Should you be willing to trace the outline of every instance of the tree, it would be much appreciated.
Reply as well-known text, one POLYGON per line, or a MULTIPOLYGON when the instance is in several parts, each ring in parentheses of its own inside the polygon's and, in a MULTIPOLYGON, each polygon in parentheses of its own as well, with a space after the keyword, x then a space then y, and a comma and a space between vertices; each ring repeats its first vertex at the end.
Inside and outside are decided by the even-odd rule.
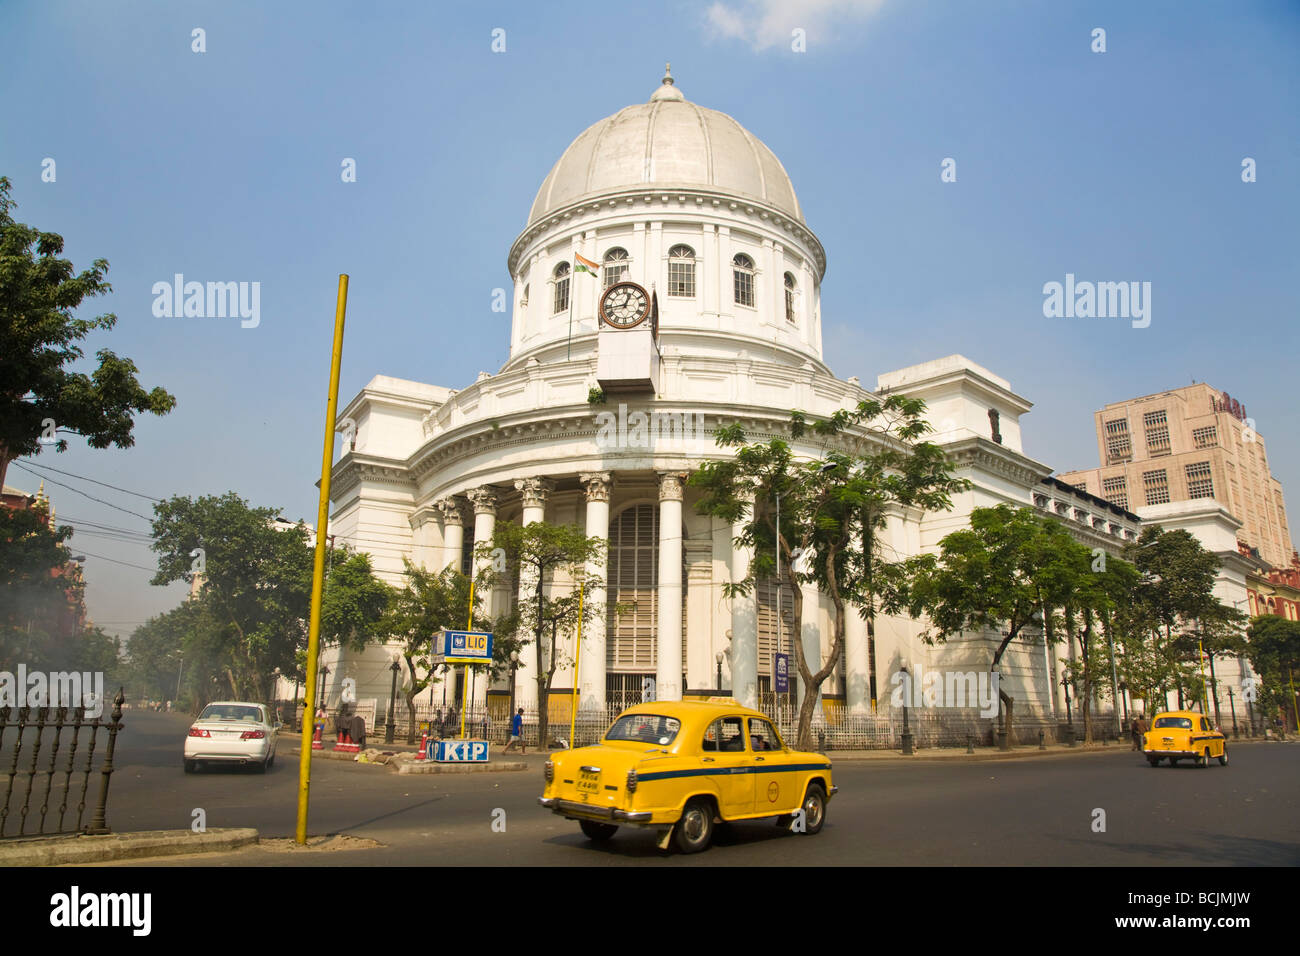
MULTIPOLYGON (((410 678, 401 686, 408 713, 407 743, 414 743, 416 727, 416 698, 433 680, 431 660, 432 640, 435 632, 445 629, 460 629, 469 619, 470 579, 452 566, 437 572, 423 568, 404 558, 404 585, 390 597, 388 608, 379 629, 402 644, 401 652, 410 678)), ((489 619, 475 615, 473 621, 474 629, 487 630, 490 626, 489 619)))
POLYGON ((1294 621, 1273 615, 1264 615, 1252 618, 1249 628, 1249 643, 1247 653, 1258 680, 1250 689, 1256 695, 1255 706, 1263 714, 1277 713, 1282 708, 1292 714, 1292 721, 1298 729, 1295 699, 1292 695, 1295 671, 1300 668, 1300 621, 1294 621))
MULTIPOLYGON (((134 415, 144 412, 163 416, 175 407, 175 398, 159 386, 147 391, 138 381, 136 364, 105 349, 97 351, 98 367, 88 375, 65 368, 84 357, 79 342, 95 330, 113 328, 117 317, 110 313, 84 320, 73 317, 82 300, 110 292, 107 260, 95 259, 89 269, 75 275, 72 262, 58 257, 63 249, 63 237, 13 221, 9 179, 0 176, 0 339, 4 344, 0 373, 0 484, 4 479, 10 460, 39 452, 50 421, 60 433, 82 435, 92 448, 131 447, 134 415)), ((68 444, 60 438, 54 447, 63 452, 68 444)))
POLYGON ((875 699, 874 622, 876 612, 896 610, 900 603, 903 563, 885 559, 879 534, 891 509, 906 507, 929 511, 950 509, 952 493, 969 488, 969 482, 951 477, 949 464, 940 446, 920 440, 930 429, 923 417, 925 403, 896 394, 882 401, 872 399, 810 423, 801 412, 792 413, 791 438, 797 440, 810 433, 828 441, 844 435, 860 441, 863 452, 830 452, 821 460, 798 459, 789 443, 779 438, 752 443, 738 423, 718 430, 717 445, 735 450, 732 457, 705 462, 688 482, 703 492, 696 510, 731 524, 747 519, 735 545, 754 549, 747 577, 723 586, 728 598, 751 593, 759 579, 776 573, 776 550, 782 555, 781 582, 790 588, 796 634, 801 633, 803 614, 802 582, 813 582, 830 598, 835 613, 830 655, 813 670, 799 638, 793 641, 795 663, 804 693, 797 724, 795 747, 812 748, 812 721, 821 687, 842 656, 849 608, 857 607, 868 623, 869 677, 875 699), (775 503, 780 500, 780 528, 778 533, 775 503))
MULTIPOLYGON (((1005 651, 1044 611, 1044 639, 1050 644, 1062 639, 1052 626, 1054 610, 1077 606, 1075 592, 1090 567, 1090 553, 1073 539, 1058 522, 1038 516, 1029 509, 1002 504, 991 508, 975 508, 970 515, 970 527, 951 533, 940 542, 940 555, 920 555, 909 562, 911 580, 905 589, 907 606, 913 617, 928 616, 930 624, 923 636, 927 643, 941 643, 964 632, 998 631, 1001 638, 993 653, 989 671, 996 673, 1005 651)), ((999 698, 1002 704, 1002 727, 1007 743, 1014 743, 1013 720, 1014 700, 999 680, 999 698)), ((1063 621, 1071 620, 1071 613, 1063 613, 1063 621)))
POLYGON ((485 565, 478 578, 482 587, 521 582, 512 637, 520 647, 533 646, 538 699, 539 745, 545 747, 548 743, 550 690, 556 671, 566 659, 561 649, 576 632, 580 622, 588 623, 604 613, 604 608, 592 603, 590 596, 601 583, 599 576, 586 574, 586 565, 603 557, 607 543, 601 537, 587 537, 579 526, 534 522, 527 525, 496 523, 492 540, 476 546, 476 557, 485 565), (556 593, 560 576, 568 577, 571 587, 565 594, 556 593), (495 552, 505 557, 503 561, 492 561, 495 552), (580 606, 579 588, 585 594, 580 606))
POLYGON ((23 510, 0 507, 0 670, 12 671, 20 659, 31 665, 36 662, 37 646, 46 644, 69 607, 68 580, 58 572, 67 567, 70 555, 63 543, 72 535, 72 528, 64 526, 51 530, 47 512, 41 507, 23 510))

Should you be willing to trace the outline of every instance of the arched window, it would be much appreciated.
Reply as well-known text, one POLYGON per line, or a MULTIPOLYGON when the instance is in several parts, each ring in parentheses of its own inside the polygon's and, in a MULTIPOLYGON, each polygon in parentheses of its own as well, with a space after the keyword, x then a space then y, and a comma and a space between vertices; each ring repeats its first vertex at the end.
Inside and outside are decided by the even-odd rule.
POLYGON ((554 271, 554 288, 553 313, 566 312, 569 307, 570 264, 566 261, 557 265, 554 271))
POLYGON ((695 252, 687 245, 675 245, 669 249, 668 280, 668 295, 679 297, 695 297, 695 252))
POLYGON ((604 287, 608 288, 617 282, 622 281, 624 276, 628 273, 630 265, 630 258, 626 250, 618 246, 609 250, 604 257, 604 287))
POLYGON ((734 300, 737 304, 754 307, 754 276, 755 270, 754 261, 748 255, 738 254, 733 257, 734 300))
POLYGON ((796 322, 795 300, 796 286, 795 277, 789 272, 785 272, 784 278, 785 313, 787 320, 792 323, 796 322))

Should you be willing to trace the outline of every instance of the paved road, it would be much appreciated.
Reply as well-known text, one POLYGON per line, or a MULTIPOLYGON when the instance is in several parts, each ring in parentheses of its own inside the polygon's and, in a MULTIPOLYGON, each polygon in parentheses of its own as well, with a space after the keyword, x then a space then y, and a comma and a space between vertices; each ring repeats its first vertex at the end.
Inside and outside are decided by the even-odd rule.
MULTIPOLYGON (((709 852, 691 857, 660 854, 650 832, 625 829, 603 848, 586 842, 575 825, 537 807, 541 772, 407 777, 345 762, 318 760, 313 764, 311 833, 347 833, 383 844, 381 848, 332 852, 273 853, 265 849, 158 861, 153 865, 483 865, 1071 865, 1300 865, 1300 744, 1233 745, 1230 766, 1151 768, 1128 749, 1055 757, 973 762, 878 760, 840 763, 834 773, 840 792, 830 804, 827 824, 818 837, 796 836, 765 823, 735 826, 709 852), (1092 831, 1095 809, 1105 810, 1106 832, 1092 831), (506 832, 493 831, 493 811, 505 810, 506 832)), ((230 769, 183 775, 179 749, 188 719, 178 715, 133 713, 119 744, 119 772, 114 775, 108 820, 115 830, 189 828, 193 808, 204 808, 208 826, 253 826, 267 839, 293 833, 297 776, 292 740, 282 737, 276 766, 266 775, 230 769)))

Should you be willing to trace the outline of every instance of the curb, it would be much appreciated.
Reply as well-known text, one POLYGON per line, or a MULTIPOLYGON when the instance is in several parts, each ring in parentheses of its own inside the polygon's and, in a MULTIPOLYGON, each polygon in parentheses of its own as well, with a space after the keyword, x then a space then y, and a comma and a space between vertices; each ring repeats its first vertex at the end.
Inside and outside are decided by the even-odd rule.
POLYGON ((404 762, 398 765, 397 772, 401 774, 477 773, 526 771, 530 766, 522 761, 490 763, 441 763, 424 761, 422 762, 404 762))
POLYGON ((184 830, 162 830, 21 840, 10 845, 0 845, 0 867, 27 867, 93 863, 207 852, 224 852, 255 844, 259 841, 258 830, 250 828, 219 828, 200 833, 184 830))

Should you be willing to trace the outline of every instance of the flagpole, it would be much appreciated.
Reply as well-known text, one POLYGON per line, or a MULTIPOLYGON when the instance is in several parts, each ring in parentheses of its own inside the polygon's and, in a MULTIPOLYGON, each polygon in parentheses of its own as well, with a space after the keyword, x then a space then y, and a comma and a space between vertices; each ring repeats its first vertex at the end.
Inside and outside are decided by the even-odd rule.
POLYGON ((569 300, 569 323, 568 342, 566 354, 566 361, 571 359, 572 330, 573 322, 573 305, 576 289, 577 262, 576 257, 571 255, 571 268, 569 276, 570 281, 569 300))

